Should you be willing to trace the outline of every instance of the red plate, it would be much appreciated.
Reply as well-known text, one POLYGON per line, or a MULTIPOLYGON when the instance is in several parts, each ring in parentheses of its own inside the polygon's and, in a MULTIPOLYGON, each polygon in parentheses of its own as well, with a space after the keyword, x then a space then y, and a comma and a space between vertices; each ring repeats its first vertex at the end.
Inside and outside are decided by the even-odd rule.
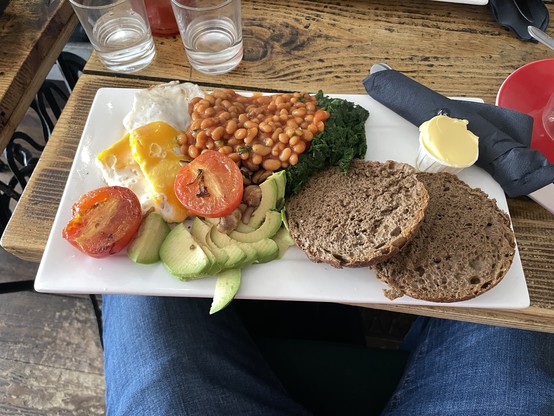
POLYGON ((554 93, 554 59, 545 59, 527 64, 513 72, 503 83, 500 88, 497 97, 496 103, 498 106, 515 110, 528 114, 534 118, 531 147, 542 152, 548 159, 550 163, 554 163, 554 137, 549 136, 545 129, 542 118, 544 109, 549 100, 554 93))

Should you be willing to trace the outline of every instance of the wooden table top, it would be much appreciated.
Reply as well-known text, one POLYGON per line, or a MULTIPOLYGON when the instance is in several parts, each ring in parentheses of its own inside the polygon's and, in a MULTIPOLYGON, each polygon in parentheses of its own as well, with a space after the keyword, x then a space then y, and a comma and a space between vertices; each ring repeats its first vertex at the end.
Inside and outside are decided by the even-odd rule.
MULTIPOLYGON (((191 68, 187 60, 180 37, 157 38, 157 55, 153 64, 136 74, 118 76, 162 81, 169 79, 188 80, 199 84, 268 91, 316 91, 320 89, 329 93, 365 93, 361 81, 374 63, 384 62, 431 88, 448 96, 476 96, 492 104, 503 80, 513 71, 522 65, 535 60, 552 57, 551 51, 541 44, 521 41, 497 23, 488 7, 445 3, 429 0, 413 0, 393 1, 385 0, 331 1, 267 2, 261 1, 242 1, 243 20, 244 60, 238 68, 224 76, 216 77, 202 74, 191 68)), ((94 54, 85 68, 87 73, 101 75, 109 74, 94 54)), ((552 12, 554 5, 547 5, 552 12)))
POLYGON ((0 61, 0 151, 4 149, 22 119, 43 82, 71 35, 77 24, 77 19, 68 1, 64 0, 12 0, 0 16, 0 45, 1 50, 0 61))
MULTIPOLYGON (((398 2, 381 1, 297 2, 294 7, 284 0, 269 2, 243 0, 243 16, 245 59, 236 70, 222 76, 207 76, 190 69, 179 38, 157 38, 157 55, 153 64, 138 73, 121 75, 106 71, 93 54, 66 107, 2 238, 2 244, 6 250, 24 259, 40 261, 95 92, 102 87, 143 87, 170 80, 192 81, 208 87, 230 87, 244 90, 289 91, 293 90, 314 91, 321 89, 328 93, 365 93, 361 81, 374 63, 385 62, 444 95, 479 97, 492 104, 502 82, 512 71, 529 62, 549 57, 549 50, 538 44, 521 41, 496 23, 488 7, 413 0, 398 2)), ((490 310, 461 308, 384 305, 363 305, 368 307, 544 331, 554 333, 554 216, 527 198, 509 198, 508 202, 531 298, 531 307, 524 310, 490 310)))

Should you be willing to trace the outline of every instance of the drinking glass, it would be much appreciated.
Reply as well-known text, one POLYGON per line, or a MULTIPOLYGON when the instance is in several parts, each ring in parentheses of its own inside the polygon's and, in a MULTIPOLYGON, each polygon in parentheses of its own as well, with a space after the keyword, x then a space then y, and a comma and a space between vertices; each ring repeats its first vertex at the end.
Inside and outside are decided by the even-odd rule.
POLYGON ((214 75, 226 73, 238 66, 243 56, 243 46, 241 20, 241 0, 205 0, 201 1, 189 0, 172 0, 172 5, 186 53, 192 67, 201 72, 214 75))
POLYGON ((124 73, 135 72, 149 65, 155 56, 155 46, 148 21, 147 14, 143 0, 69 0, 101 62, 110 70, 124 73))
POLYGON ((179 31, 171 5, 171 0, 144 0, 152 33, 155 36, 163 36, 165 37, 177 35, 179 31))

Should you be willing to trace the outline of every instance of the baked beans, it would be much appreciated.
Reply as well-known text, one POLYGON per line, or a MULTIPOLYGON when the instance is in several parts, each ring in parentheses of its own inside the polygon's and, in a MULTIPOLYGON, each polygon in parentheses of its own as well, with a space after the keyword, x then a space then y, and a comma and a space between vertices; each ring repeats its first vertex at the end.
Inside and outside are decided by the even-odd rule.
POLYGON ((324 130, 324 123, 329 117, 329 112, 317 108, 315 96, 300 92, 270 95, 255 93, 251 96, 243 96, 230 89, 221 89, 201 97, 196 97, 190 101, 189 110, 192 119, 188 130, 177 137, 182 154, 194 158, 207 149, 217 150, 228 155, 241 167, 245 167, 253 173, 261 169, 271 172, 297 164, 299 156, 308 149, 313 137, 324 130))

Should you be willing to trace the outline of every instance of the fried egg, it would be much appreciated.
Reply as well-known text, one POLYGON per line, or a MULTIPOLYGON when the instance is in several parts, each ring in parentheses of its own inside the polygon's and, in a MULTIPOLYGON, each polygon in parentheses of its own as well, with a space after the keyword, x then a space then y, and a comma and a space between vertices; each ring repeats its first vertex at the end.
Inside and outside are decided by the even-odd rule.
POLYGON ((126 133, 124 136, 112 145, 98 154, 96 158, 96 164, 101 172, 105 183, 110 186, 121 186, 129 188, 138 196, 143 210, 143 214, 155 207, 152 195, 153 194, 151 185, 144 175, 139 165, 135 160, 133 156, 129 140, 129 133, 126 133))
POLYGON ((123 124, 126 130, 130 132, 136 128, 145 125, 154 121, 162 121, 180 131, 185 131, 188 127, 190 123, 190 116, 188 110, 188 104, 191 99, 195 97, 203 97, 204 93, 196 84, 190 83, 180 83, 174 81, 168 83, 137 91, 135 95, 132 110, 124 117, 123 124))
POLYGON ((187 129, 190 122, 188 107, 189 101, 195 97, 203 97, 204 93, 197 85, 190 83, 181 84, 175 81, 135 92, 132 108, 123 121, 126 132, 124 136, 96 156, 96 163, 106 184, 113 186, 124 186, 130 188, 139 197, 144 213, 152 209, 159 213, 169 222, 180 222, 186 218, 187 212, 174 195, 173 184, 175 176, 180 167, 179 162, 181 158, 176 139, 177 135, 187 129))
POLYGON ((167 123, 158 121, 141 126, 133 130, 128 137, 133 157, 140 168, 144 176, 151 186, 151 193, 156 211, 160 213, 167 222, 184 222, 188 212, 175 196, 174 185, 175 178, 181 167, 180 162, 183 158, 177 142, 178 131, 167 123))

